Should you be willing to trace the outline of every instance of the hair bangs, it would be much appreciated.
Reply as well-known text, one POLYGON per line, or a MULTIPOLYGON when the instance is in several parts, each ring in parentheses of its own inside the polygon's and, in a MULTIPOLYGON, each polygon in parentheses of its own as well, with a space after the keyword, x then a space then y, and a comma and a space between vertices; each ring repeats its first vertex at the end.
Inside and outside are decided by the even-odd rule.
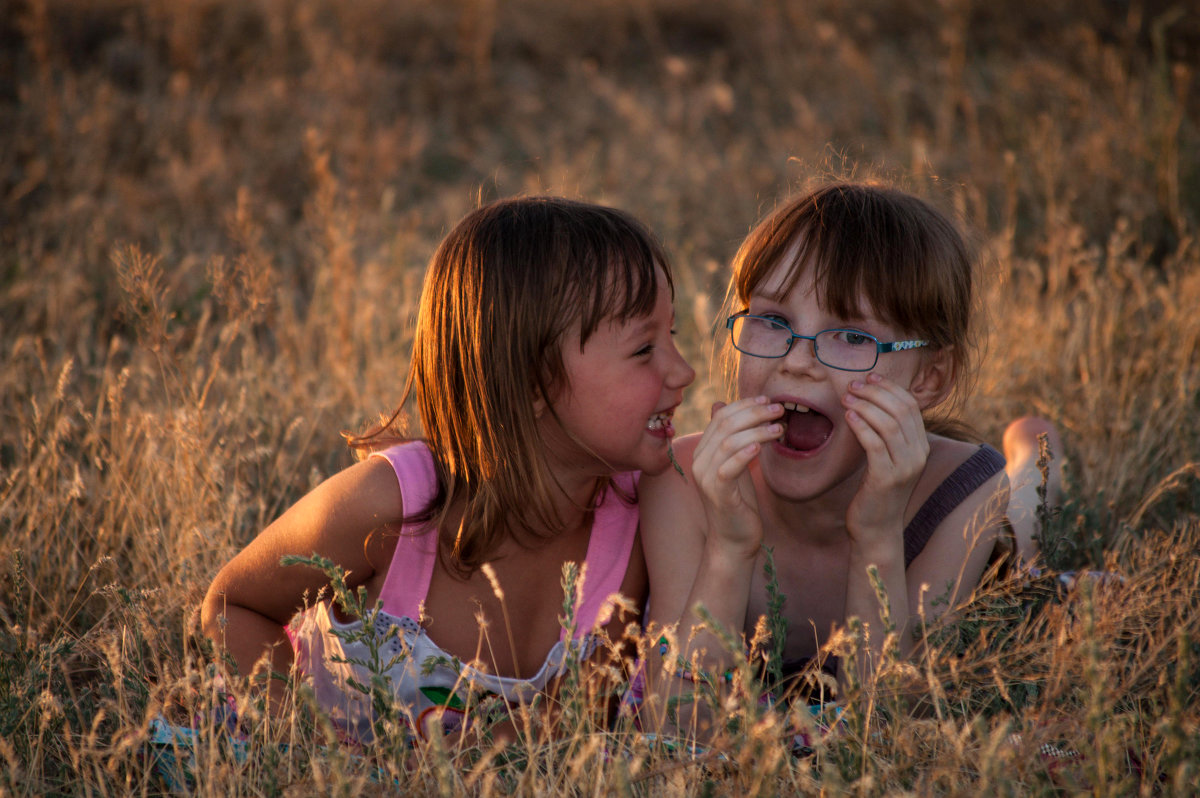
POLYGON ((607 235, 600 235, 578 242, 582 251, 574 252, 567 262, 578 265, 579 273, 573 287, 580 294, 573 306, 579 309, 577 316, 580 329, 580 346, 584 345, 601 324, 608 320, 622 322, 649 315, 656 305, 658 288, 656 273, 661 269, 673 298, 674 290, 672 273, 664 249, 643 229, 622 214, 611 219, 612 225, 607 235))
POLYGON ((921 200, 894 190, 869 185, 833 184, 816 191, 774 212, 747 238, 735 262, 734 284, 737 301, 744 306, 753 293, 763 293, 762 284, 778 269, 784 269, 769 296, 779 300, 810 272, 820 308, 848 320, 869 316, 930 339, 937 346, 953 345, 956 336, 949 328, 965 323, 963 312, 971 303, 970 255, 953 225, 921 200), (950 315, 950 326, 941 323, 950 315))

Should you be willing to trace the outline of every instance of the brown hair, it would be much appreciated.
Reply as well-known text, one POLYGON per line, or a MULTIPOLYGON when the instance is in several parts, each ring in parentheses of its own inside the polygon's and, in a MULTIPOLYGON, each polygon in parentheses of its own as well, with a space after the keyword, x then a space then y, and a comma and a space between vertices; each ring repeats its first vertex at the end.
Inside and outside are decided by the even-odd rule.
POLYGON ((760 221, 741 245, 735 257, 725 306, 731 313, 745 309, 751 294, 777 267, 786 269, 780 294, 786 294, 810 268, 818 302, 825 311, 848 318, 859 315, 863 298, 874 315, 910 334, 928 340, 933 348, 947 349, 954 364, 954 384, 949 398, 926 420, 928 429, 955 437, 974 437, 963 423, 952 418, 974 378, 978 349, 976 255, 963 233, 951 219, 928 202, 890 186, 866 182, 838 182, 825 185, 791 200, 760 221))
MULTIPOLYGON (((430 261, 423 286, 411 363, 400 406, 389 420, 371 432, 349 440, 360 451, 377 449, 403 439, 395 430, 407 399, 414 398, 423 434, 434 456, 439 491, 428 508, 405 508, 410 521, 424 521, 439 530, 441 552, 451 567, 465 575, 477 570, 513 528, 559 530, 563 523, 554 512, 555 475, 548 470, 535 417, 535 398, 549 399, 566 385, 561 347, 565 335, 578 325, 581 347, 605 320, 623 321, 651 313, 657 299, 656 269, 662 270, 673 294, 671 272, 665 252, 650 232, 632 216, 611 208, 554 197, 532 197, 500 200, 471 212, 446 236, 430 261), (449 509, 461 498, 466 502, 460 528, 445 529, 449 509)), ((601 480, 593 500, 609 485, 601 480)))

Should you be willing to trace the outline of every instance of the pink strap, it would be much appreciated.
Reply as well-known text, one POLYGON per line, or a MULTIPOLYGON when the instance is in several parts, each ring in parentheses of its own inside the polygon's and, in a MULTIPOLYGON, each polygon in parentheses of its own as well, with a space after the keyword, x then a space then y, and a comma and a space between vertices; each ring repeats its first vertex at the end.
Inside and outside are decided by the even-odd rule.
MULTIPOLYGON (((597 508, 589 540, 581 602, 577 611, 575 637, 579 639, 592 632, 596 625, 606 623, 612 608, 606 606, 607 597, 619 591, 627 570, 638 527, 637 507, 627 502, 610 489, 597 508)), ((419 621, 421 604, 426 598, 437 557, 437 534, 418 525, 404 525, 380 595, 385 612, 419 621)), ((406 515, 419 512, 435 497, 437 486, 432 456, 425 442, 412 441, 370 455, 388 460, 396 474, 402 495, 403 510, 406 515)), ((614 476, 614 484, 626 495, 635 496, 638 474, 622 473, 614 476)))
MULTIPOLYGON (((406 524, 402 529, 380 596, 385 611, 396 616, 406 616, 419 622, 421 605, 426 598, 437 557, 437 534, 418 525, 406 524)), ((404 514, 411 515, 421 512, 436 495, 437 483, 432 456, 425 442, 413 441, 372 453, 371 457, 382 457, 392 465, 400 487, 404 514)))
MULTIPOLYGON (((597 624, 608 623, 612 606, 606 606, 606 601, 613 593, 618 593, 624 580, 638 527, 638 507, 627 502, 610 489, 596 511, 586 557, 586 570, 582 594, 583 598, 576 615, 575 639, 578 639, 592 632, 597 624)), ((635 496, 639 473, 621 473, 614 476, 614 484, 623 494, 635 496)))

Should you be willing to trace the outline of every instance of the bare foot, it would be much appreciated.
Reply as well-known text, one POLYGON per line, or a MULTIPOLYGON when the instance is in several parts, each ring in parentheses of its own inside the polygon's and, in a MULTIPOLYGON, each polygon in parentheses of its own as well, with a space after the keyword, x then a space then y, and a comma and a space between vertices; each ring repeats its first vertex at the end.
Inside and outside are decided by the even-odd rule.
POLYGON ((1044 479, 1037 465, 1040 451, 1039 436, 1045 433, 1049 444, 1051 459, 1046 480, 1046 504, 1051 507, 1061 504, 1063 450, 1060 436, 1054 426, 1043 418, 1028 416, 1011 422, 1003 434, 1003 449, 1007 462, 1006 470, 1010 483, 1008 515, 1016 540, 1017 553, 1021 561, 1030 563, 1038 553, 1034 536, 1038 529, 1038 518, 1036 510, 1040 502, 1037 492, 1044 479))

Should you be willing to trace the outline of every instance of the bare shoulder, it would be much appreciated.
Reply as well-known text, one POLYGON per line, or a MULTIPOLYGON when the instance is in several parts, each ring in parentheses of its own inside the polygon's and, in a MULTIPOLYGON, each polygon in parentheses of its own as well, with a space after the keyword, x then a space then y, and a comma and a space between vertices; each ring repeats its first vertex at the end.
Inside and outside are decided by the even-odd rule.
POLYGON ((974 455, 979 452, 980 446, 976 443, 958 440, 938 435, 929 435, 930 449, 926 467, 926 472, 939 483, 974 455))
MULTIPOLYGON (((926 546, 908 569, 910 582, 915 585, 923 583, 939 589, 923 597, 931 616, 939 614, 969 593, 977 583, 1003 529, 1008 496, 1008 478, 1002 466, 951 510, 940 523, 926 546), (944 585, 952 586, 950 603, 941 603, 940 608, 929 604, 929 599, 940 593, 944 585)), ((922 479, 921 492, 925 498, 952 473, 979 450, 978 444, 931 436, 929 463, 922 479)))
POLYGON ((683 474, 671 468, 659 475, 642 477, 639 490, 640 532, 649 580, 650 596, 649 620, 661 622, 666 618, 677 618, 699 567, 706 531, 704 510, 691 473, 692 458, 700 435, 689 435, 674 442, 673 449, 683 474))
MULTIPOLYGON (((960 467, 981 450, 977 443, 961 441, 934 435, 930 437, 930 451, 925 471, 916 492, 923 501, 960 467)), ((973 517, 981 507, 990 506, 1002 515, 1007 499, 1007 478, 1002 464, 998 464, 995 473, 987 477, 961 504, 945 521, 952 525, 958 525, 965 516, 973 517)))
POLYGON ((404 514, 398 481, 388 461, 377 458, 370 458, 341 470, 314 488, 265 529, 219 571, 209 589, 210 595, 219 595, 230 604, 249 607, 284 624, 301 604, 303 594, 314 595, 328 579, 317 569, 283 565, 284 558, 289 555, 304 557, 315 555, 326 558, 347 572, 347 582, 354 588, 376 572, 366 545, 372 531, 398 522, 404 514))
POLYGON ((699 495, 695 488, 692 472, 693 457, 701 434, 692 434, 675 439, 672 447, 679 470, 670 467, 658 475, 643 475, 639 484, 639 509, 641 517, 643 534, 653 534, 662 526, 675 526, 677 521, 687 519, 695 512, 702 512, 699 495))

